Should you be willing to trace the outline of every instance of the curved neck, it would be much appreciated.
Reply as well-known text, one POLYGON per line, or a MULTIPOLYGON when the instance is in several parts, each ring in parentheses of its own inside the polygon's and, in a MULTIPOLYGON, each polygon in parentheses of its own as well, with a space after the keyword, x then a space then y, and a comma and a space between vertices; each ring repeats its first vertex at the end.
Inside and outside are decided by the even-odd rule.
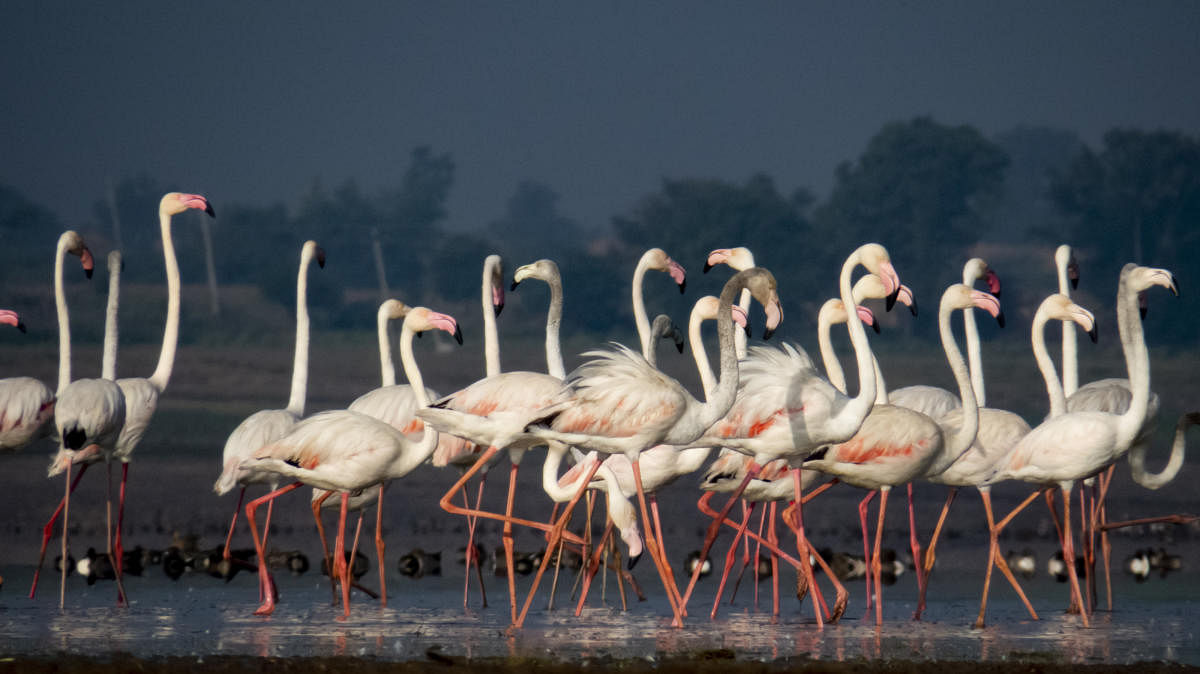
POLYGON ((554 272, 546 281, 550 289, 550 302, 547 314, 545 344, 548 374, 559 379, 566 379, 566 373, 562 353, 560 337, 560 330, 563 308, 563 289, 560 275, 556 268, 554 272))
MULTIPOLYGON (((1064 395, 1070 397, 1078 388, 1078 370, 1077 337, 1074 320, 1062 320, 1062 382, 1064 395)), ((1071 289, 1068 274, 1069 257, 1063 256, 1061 260, 1056 260, 1058 279, 1059 293, 1069 298, 1071 289)))
POLYGON ((713 371, 706 351, 704 346, 701 328, 704 319, 698 311, 693 310, 689 318, 688 337, 706 400, 710 397, 716 386, 716 377, 713 371))
POLYGON ((1056 417, 1066 412, 1066 398, 1063 387, 1059 379, 1053 362, 1046 347, 1044 331, 1048 318, 1045 312, 1039 308, 1033 319, 1031 336, 1034 355, 1039 369, 1043 377, 1049 399, 1049 417, 1056 417))
POLYGON ((56 251, 54 284, 56 308, 59 330, 59 370, 57 390, 57 394, 61 394, 71 380, 71 341, 69 319, 69 313, 63 285, 63 269, 67 252, 66 243, 60 238, 56 251))
POLYGON ((168 307, 162 347, 156 369, 149 379, 150 383, 160 392, 165 390, 171 376, 177 348, 180 316, 180 274, 171 233, 171 215, 160 211, 160 226, 168 290, 168 307))
POLYGON ((888 404, 888 393, 886 383, 877 358, 872 354, 873 368, 872 370, 876 385, 876 390, 875 405, 888 404))
POLYGON ((481 287, 481 302, 483 315, 484 331, 485 366, 486 376, 490 377, 500 374, 501 366, 495 308, 493 304, 494 280, 497 273, 498 258, 490 255, 484 263, 481 287))
POLYGON ((305 246, 302 252, 296 287, 296 328, 292 382, 287 410, 301 418, 304 414, 308 373, 308 366, 310 321, 307 309, 307 274, 313 255, 309 247, 305 246))
POLYGON ((574 495, 577 490, 577 485, 560 486, 558 472, 567 449, 567 445, 557 442, 550 442, 542 470, 542 488, 550 498, 557 503, 569 501, 574 495))
MULTIPOLYGON (((946 449, 949 454, 956 456, 967 450, 973 443, 978 430, 978 405, 975 397, 967 364, 955 340, 951 324, 953 309, 944 301, 939 308, 939 330, 946 357, 958 385, 962 404, 963 416, 963 423, 952 437, 944 439, 946 449)), ((963 311, 972 312, 972 308, 968 307, 963 311)))
POLYGON ((386 387, 394 386, 396 382, 395 367, 393 359, 389 333, 389 324, 391 319, 389 306, 385 305, 380 307, 377 316, 377 335, 381 369, 381 386, 386 387))
POLYGON ((870 411, 876 398, 877 388, 874 373, 874 360, 866 333, 861 320, 855 315, 849 316, 850 308, 856 307, 852 293, 851 280, 852 272, 861 263, 860 251, 856 251, 844 262, 839 281, 840 296, 848 313, 847 325, 851 342, 854 347, 859 378, 859 390, 857 396, 846 405, 838 416, 850 421, 857 419, 857 427, 870 411))
MULTIPOLYGON (((747 354, 747 343, 748 337, 744 331, 739 330, 735 332, 735 349, 736 355, 739 360, 745 358, 747 354)), ((747 289, 743 289, 739 298, 738 305, 742 310, 748 314, 752 298, 751 292, 747 289)))
POLYGON ((1179 420, 1167 465, 1158 473, 1147 473, 1145 466, 1145 455, 1148 448, 1149 442, 1141 443, 1132 447, 1129 453, 1129 460, 1131 475, 1136 483, 1145 488, 1156 490, 1173 480, 1183 465, 1186 451, 1186 432, 1194 415, 1185 415, 1179 420))
POLYGON ((733 277, 724 287, 721 293, 716 320, 720 353, 718 381, 704 403, 700 402, 688 395, 687 400, 686 421, 682 418, 673 428, 678 435, 669 435, 663 440, 663 444, 685 444, 696 440, 704 431, 727 413, 735 400, 738 385, 739 367, 734 345, 734 325, 732 317, 733 298, 747 285, 747 275, 755 270, 746 270, 733 277))
POLYGON ((847 391, 844 371, 833 347, 831 338, 832 322, 831 314, 834 309, 832 303, 832 299, 823 305, 818 314, 818 338, 819 348, 828 381, 844 395, 847 391))
POLYGON ((973 309, 966 309, 963 313, 964 330, 970 379, 972 387, 978 406, 986 406, 986 396, 981 357, 981 346, 978 328, 973 309))
POLYGON ((1140 430, 1147 414, 1150 388, 1149 358, 1142 325, 1138 309, 1138 292, 1130 287, 1124 274, 1119 284, 1118 295, 1118 327, 1126 359, 1127 369, 1132 397, 1129 409, 1121 415, 1119 426, 1119 447, 1129 447, 1140 430))
POLYGON ((102 378, 112 381, 116 381, 117 356, 119 338, 118 327, 120 263, 109 265, 109 283, 104 336, 102 366, 102 378))
POLYGON ((646 354, 653 346, 653 338, 649 319, 647 315, 644 303, 643 290, 644 277, 648 266, 644 255, 635 269, 632 284, 632 302, 635 321, 642 354, 644 358, 646 354))

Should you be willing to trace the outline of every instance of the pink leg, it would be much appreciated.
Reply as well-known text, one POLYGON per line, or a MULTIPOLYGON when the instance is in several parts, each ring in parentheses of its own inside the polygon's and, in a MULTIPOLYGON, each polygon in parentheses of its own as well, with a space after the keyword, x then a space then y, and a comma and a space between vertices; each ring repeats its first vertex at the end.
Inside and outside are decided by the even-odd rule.
POLYGON ((752 461, 747 464, 747 471, 743 480, 730 497, 725 505, 710 525, 706 533, 706 537, 697 563, 686 591, 682 596, 681 603, 681 610, 686 610, 686 606, 700 575, 700 571, 715 540, 720 530, 721 524, 727 517, 733 506, 740 498, 750 481, 758 476, 761 468, 756 462, 752 461))
MULTIPOLYGON (((915 516, 913 506, 913 485, 910 481, 907 486, 907 500, 910 530, 910 547, 913 560, 916 567, 916 573, 918 584, 919 597, 925 597, 925 577, 920 568, 921 550, 916 534, 915 516)), ((919 619, 919 611, 913 615, 914 619, 919 619)))
POLYGON ((246 487, 244 485, 239 492, 239 500, 235 508, 223 550, 223 559, 227 560, 231 559, 230 549, 232 536, 234 532, 238 513, 242 507, 246 487))
MULTIPOLYGON (((1064 562, 1067 566, 1069 579, 1074 600, 1079 602, 1080 607, 1083 608, 1083 600, 1081 594, 1079 581, 1075 569, 1075 561, 1073 537, 1071 532, 1070 513, 1070 492, 1068 488, 1063 487, 1064 509, 1063 519, 1064 523, 1064 562)), ((1081 610, 1080 615, 1085 628, 1089 626, 1087 610, 1081 610)))
POLYGON ((277 489, 258 499, 252 500, 246 507, 247 520, 250 527, 256 550, 260 583, 260 594, 263 604, 255 611, 255 615, 269 615, 273 612, 276 599, 273 582, 270 576, 263 540, 259 537, 255 516, 258 507, 263 503, 269 503, 279 496, 303 485, 299 482, 294 483, 277 489))
MULTIPOLYGON (((663 566, 670 582, 667 586, 668 591, 673 593, 676 603, 681 604, 681 599, 672 569, 668 561, 663 536, 663 530, 660 519, 656 494, 652 493, 647 496, 649 503, 656 533, 656 538, 660 556, 663 561, 663 566)), ((683 611, 683 615, 686 615, 686 611, 683 611)))
MULTIPOLYGON (((67 485, 63 501, 63 520, 61 550, 60 604, 60 611, 64 609, 65 605, 65 585, 68 572, 68 531, 69 509, 69 498, 71 491, 70 486, 67 485)), ((70 479, 71 465, 68 460, 66 469, 65 484, 70 485, 71 481, 70 479)))
POLYGON ((947 499, 944 505, 926 551, 923 562, 915 557, 916 572, 925 578, 919 587, 919 595, 918 606, 914 615, 914 620, 920 620, 925 607, 925 599, 928 582, 936 557, 936 546, 950 507, 957 493, 957 488, 951 487, 948 492, 947 499))
POLYGON ((382 519, 384 488, 384 482, 379 485, 379 495, 376 510, 376 537, 375 541, 377 553, 377 563, 379 568, 380 590, 380 603, 381 607, 386 607, 387 599, 386 585, 385 544, 382 534, 382 519))
MULTIPOLYGON (((60 502, 43 529, 43 537, 37 566, 29 595, 29 599, 34 599, 41 570, 48 545, 53 533, 53 529, 58 517, 63 513, 69 494, 75 490, 80 480, 90 464, 83 462, 73 482, 68 479, 70 486, 67 494, 60 502)), ((63 564, 67 563, 64 555, 63 564)))
POLYGON ((723 592, 737 555, 739 545, 742 541, 748 524, 754 508, 755 504, 750 504, 748 508, 744 507, 742 520, 727 553, 721 579, 719 583, 713 605, 710 614, 710 619, 715 619, 723 592))
POLYGON ((129 469, 129 462, 122 462, 122 477, 119 492, 119 502, 117 526, 115 536, 114 550, 117 573, 118 577, 122 576, 123 566, 123 519, 125 504, 127 477, 129 469))
MULTIPOLYGON (((590 589, 591 584, 601 564, 601 558, 605 544, 611 537, 614 526, 613 520, 609 517, 602 537, 594 549, 585 571, 581 592, 575 611, 576 618, 580 615, 590 589)), ((617 576, 620 578, 619 568, 617 576)))
POLYGON ((511 618, 515 623, 517 614, 514 561, 514 547, 512 517, 517 479, 518 467, 517 463, 511 463, 509 483, 502 540, 505 551, 508 584, 510 599, 511 618))
POLYGON ((312 512, 321 543, 322 554, 325 562, 325 568, 330 577, 331 599, 331 605, 336 604, 337 596, 337 579, 333 571, 332 559, 324 529, 321 514, 321 510, 326 500, 333 495, 333 491, 324 491, 321 496, 311 502, 312 512))
POLYGON ((875 549, 871 567, 874 574, 874 584, 877 595, 875 599, 876 619, 877 626, 882 626, 882 596, 881 573, 881 544, 882 532, 886 511, 887 498, 890 488, 884 486, 880 491, 880 499, 878 520, 875 535, 875 549))
MULTIPOLYGON (((801 571, 808 586, 813 595, 814 610, 816 615, 818 626, 823 626, 824 620, 821 613, 824 601, 814 577, 809 559, 811 547, 807 540, 804 530, 802 515, 803 498, 801 468, 792 468, 792 474, 795 496, 794 518, 797 541, 797 549, 803 564, 801 571)), ((844 610, 847 598, 844 588, 839 587, 838 595, 835 607, 836 617, 831 616, 831 620, 836 620, 844 610)), ((837 579, 831 575, 832 582, 837 583, 837 579)))
POLYGON ((865 594, 866 612, 864 619, 869 615, 873 603, 872 586, 873 575, 870 568, 871 559, 867 519, 867 514, 870 501, 875 497, 877 491, 870 491, 860 502, 858 509, 864 549, 864 563, 868 569, 865 575, 865 594))
POLYGON ((334 564, 334 571, 340 579, 342 592, 343 606, 343 617, 348 617, 350 611, 349 607, 351 582, 350 565, 346 562, 345 551, 345 534, 349 494, 348 492, 342 492, 337 536, 335 541, 334 564))
MULTIPOLYGON (((778 565, 779 557, 773 550, 771 556, 772 585, 773 603, 773 615, 778 617, 779 613, 779 585, 778 581, 779 575, 778 565)), ((776 531, 776 514, 777 506, 776 502, 771 502, 767 536, 770 543, 777 548, 778 544, 778 539, 776 531)))
MULTIPOLYGON (((463 607, 466 608, 468 604, 469 588, 469 581, 471 574, 472 565, 474 565, 482 599, 482 607, 487 608, 486 591, 484 587, 480 559, 476 556, 474 538, 477 520, 474 515, 467 516, 468 538, 466 556, 466 567, 465 571, 463 607)), ((487 474, 486 472, 481 475, 477 491, 477 497, 475 503, 475 510, 481 510, 482 495, 487 474)), ((470 506, 467 495, 464 489, 463 494, 464 507, 469 510, 470 506)))
MULTIPOLYGON (((672 627, 682 627, 683 610, 677 599, 677 588, 671 589, 672 583, 667 561, 663 558, 663 554, 656 540, 653 544, 647 546, 655 563, 672 608, 674 615, 672 623, 672 627)), ((643 523, 647 531, 651 530, 652 523, 649 516, 640 468, 640 457, 635 457, 631 462, 638 494, 638 501, 643 523)))

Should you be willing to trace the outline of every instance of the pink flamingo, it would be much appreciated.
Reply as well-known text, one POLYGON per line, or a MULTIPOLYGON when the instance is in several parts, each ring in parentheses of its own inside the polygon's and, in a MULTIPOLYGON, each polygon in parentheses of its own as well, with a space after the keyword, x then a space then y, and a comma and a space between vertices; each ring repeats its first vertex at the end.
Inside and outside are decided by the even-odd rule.
MULTIPOLYGON (((345 558, 344 531, 350 493, 364 490, 405 475, 426 460, 436 446, 436 433, 427 428, 421 441, 416 443, 390 425, 364 414, 347 410, 336 410, 318 414, 301 421, 284 437, 259 449, 241 468, 246 471, 269 470, 297 481, 253 501, 246 506, 246 514, 255 540, 263 602, 255 614, 269 614, 274 610, 275 598, 274 586, 267 568, 263 542, 257 531, 255 512, 258 507, 303 484, 341 493, 342 504, 332 570, 341 577, 344 615, 349 615, 350 574, 345 558)), ((417 306, 406 316, 400 342, 405 371, 420 404, 425 405, 424 386, 412 352, 412 335, 437 328, 453 335, 460 344, 462 337, 454 318, 417 306)))

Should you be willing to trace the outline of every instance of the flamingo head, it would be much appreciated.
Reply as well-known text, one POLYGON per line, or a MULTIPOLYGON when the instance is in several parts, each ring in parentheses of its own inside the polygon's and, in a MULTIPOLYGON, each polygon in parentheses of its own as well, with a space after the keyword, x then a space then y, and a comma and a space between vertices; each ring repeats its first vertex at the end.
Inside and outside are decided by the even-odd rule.
POLYGON ((390 320, 397 320, 405 318, 411 310, 409 306, 397 299, 388 299, 381 304, 378 311, 379 318, 385 321, 390 320))
POLYGON ((710 252, 702 271, 706 274, 711 268, 719 264, 726 264, 738 272, 755 266, 754 257, 750 250, 744 247, 724 248, 716 249, 710 252))
MULTIPOLYGON (((857 281, 852 289, 852 295, 856 302, 860 302, 866 299, 886 299, 888 295, 888 290, 882 279, 877 274, 866 274, 857 281)), ((895 298, 909 308, 913 316, 917 316, 917 306, 912 291, 908 286, 900 285, 895 298)))
POLYGON ((431 330, 442 330, 452 335, 459 344, 463 343, 462 334, 455 319, 447 314, 438 313, 424 307, 415 307, 410 310, 405 318, 405 327, 419 334, 431 330))
POLYGON ((1073 321, 1086 331, 1093 343, 1097 342, 1098 336, 1094 315, 1088 310, 1073 302, 1065 295, 1056 293, 1047 297, 1039 307, 1038 313, 1043 314, 1050 320, 1073 321))
POLYGON ((524 265, 518 268, 514 274, 513 280, 509 290, 515 290, 521 282, 527 279, 537 279, 549 282, 561 278, 558 266, 553 260, 543 258, 532 263, 524 265))
POLYGON ((620 530, 620 536, 627 546, 627 569, 631 570, 635 567, 643 552, 643 544, 639 528, 635 520, 628 528, 620 530))
POLYGON ((0 324, 4 324, 13 326, 23 333, 27 330, 21 321, 18 314, 14 311, 10 310, 0 310, 0 324))
POLYGON ((723 289, 722 300, 725 300, 725 293, 731 293, 728 297, 732 305, 733 294, 742 288, 748 289, 756 300, 763 305, 766 315, 766 323, 763 338, 769 339, 783 319, 783 312, 777 290, 777 282, 772 273, 763 267, 755 267, 739 272, 728 281, 723 289))
POLYGON ((669 256, 660 248, 651 248, 644 253, 642 261, 647 268, 668 273, 678 285, 682 294, 686 288, 686 273, 683 267, 669 256))
POLYGON ((494 315, 499 316, 503 309, 505 304, 503 279, 504 275, 502 257, 496 254, 490 254, 484 261, 484 283, 491 288, 491 299, 494 315))
POLYGON ((1179 296, 1179 291, 1177 283, 1173 275, 1168 269, 1144 267, 1129 263, 1121 271, 1121 282, 1130 286, 1137 292, 1141 293, 1153 286, 1158 285, 1169 289, 1175 296, 1179 296))
POLYGON ((872 273, 879 276, 884 285, 886 304, 886 310, 890 311, 894 306, 900 290, 900 280, 890 260, 890 255, 884 246, 876 243, 868 243, 859 247, 855 253, 860 263, 872 273))
POLYGON ((310 260, 315 259, 319 267, 323 269, 325 265, 326 257, 324 249, 316 242, 312 240, 307 240, 302 249, 301 260, 310 260))
POLYGON ((81 235, 72 230, 68 230, 60 236, 60 245, 64 248, 66 252, 79 257, 86 277, 88 279, 92 278, 94 270, 94 258, 81 235))
POLYGON ((165 194, 160 202, 159 214, 168 215, 175 215, 190 209, 202 210, 211 217, 215 217, 215 212, 205 197, 195 194, 173 192, 165 194))
POLYGON ((964 284, 956 284, 949 287, 943 297, 943 304, 949 302, 951 309, 962 309, 979 308, 985 310, 997 320, 1000 327, 1004 327, 1005 321, 999 300, 994 296, 988 293, 974 289, 964 284))
POLYGON ((658 314, 652 322, 651 331, 652 339, 668 339, 672 341, 679 353, 683 353, 684 343, 684 338, 682 333, 668 315, 664 314, 658 314))
MULTIPOLYGON (((692 321, 713 320, 717 318, 719 309, 719 299, 711 295, 701 297, 694 305, 691 316, 692 321)), ((747 313, 734 303, 731 307, 731 315, 734 323, 744 329, 748 337, 750 333, 749 319, 747 313)))

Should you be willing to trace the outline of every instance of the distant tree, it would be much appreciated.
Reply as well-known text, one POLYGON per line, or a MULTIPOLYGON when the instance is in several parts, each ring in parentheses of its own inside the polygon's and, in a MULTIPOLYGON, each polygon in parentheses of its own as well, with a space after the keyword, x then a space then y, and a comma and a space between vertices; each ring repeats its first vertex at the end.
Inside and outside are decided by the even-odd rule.
POLYGON ((550 186, 534 181, 522 181, 507 202, 504 216, 488 224, 488 232, 497 249, 508 258, 513 258, 513 262, 520 264, 542 258, 559 259, 568 252, 582 247, 584 239, 579 223, 560 213, 558 209, 559 196, 550 186), (523 262, 515 257, 530 258, 523 262))
POLYGON ((1200 247, 1200 139, 1174 132, 1115 129, 1104 135, 1102 150, 1097 152, 1085 147, 1067 169, 1053 180, 1052 192, 1055 203, 1067 219, 1065 235, 1084 251, 1102 273, 1116 275, 1123 264, 1129 261, 1171 269, 1177 274, 1187 271, 1193 276, 1200 268, 1194 253, 1200 247))
MULTIPOLYGON (((427 146, 418 146, 411 151, 409 164, 399 186, 384 193, 380 201, 378 232, 386 264, 387 256, 401 254, 416 242, 431 248, 437 246, 442 234, 440 226, 447 214, 446 205, 455 177, 455 163, 449 153, 436 154, 427 146)), ((385 266, 390 285, 399 287, 405 295, 416 300, 422 291, 429 269, 417 258, 409 258, 409 264, 385 266)))
MULTIPOLYGON (((438 299, 456 302, 474 300, 477 307, 481 283, 481 266, 485 258, 494 251, 491 243, 477 235, 466 233, 456 233, 445 236, 435 250, 431 267, 431 273, 438 299)), ((511 277, 511 263, 506 271, 511 277)))
POLYGON ((957 278, 968 246, 979 240, 984 215, 1000 193, 1009 159, 1002 149, 969 126, 945 126, 925 116, 910 121, 887 123, 869 142, 866 151, 853 163, 844 163, 836 170, 836 182, 829 198, 814 214, 818 237, 834 245, 835 260, 863 242, 876 241, 887 245, 901 276, 922 296, 940 296, 939 288, 957 278))
POLYGON ((26 282, 33 281, 49 285, 51 276, 47 273, 31 277, 30 269, 50 269, 55 242, 62 228, 54 214, 41 205, 34 202, 12 187, 0 184, 0 254, 0 278, 26 282), (45 262, 31 267, 30 262, 45 262))
POLYGON ((331 193, 327 192, 319 182, 315 182, 303 197, 294 219, 295 225, 304 238, 298 244, 309 238, 319 241, 331 258, 340 261, 341 277, 346 286, 362 288, 372 287, 375 283, 370 235, 371 229, 382 225, 382 218, 378 203, 363 194, 354 180, 347 180, 331 193))
POLYGON ((999 201, 991 216, 991 223, 980 233, 983 240, 1015 243, 1027 241, 1032 237, 1056 244, 1061 242, 1053 240, 1061 234, 1059 223, 1062 217, 1051 196, 1051 184, 1054 176, 1065 171, 1084 145, 1075 132, 1054 128, 1030 126, 1019 126, 995 136, 993 140, 1009 157, 1011 162, 1005 176, 999 201))

